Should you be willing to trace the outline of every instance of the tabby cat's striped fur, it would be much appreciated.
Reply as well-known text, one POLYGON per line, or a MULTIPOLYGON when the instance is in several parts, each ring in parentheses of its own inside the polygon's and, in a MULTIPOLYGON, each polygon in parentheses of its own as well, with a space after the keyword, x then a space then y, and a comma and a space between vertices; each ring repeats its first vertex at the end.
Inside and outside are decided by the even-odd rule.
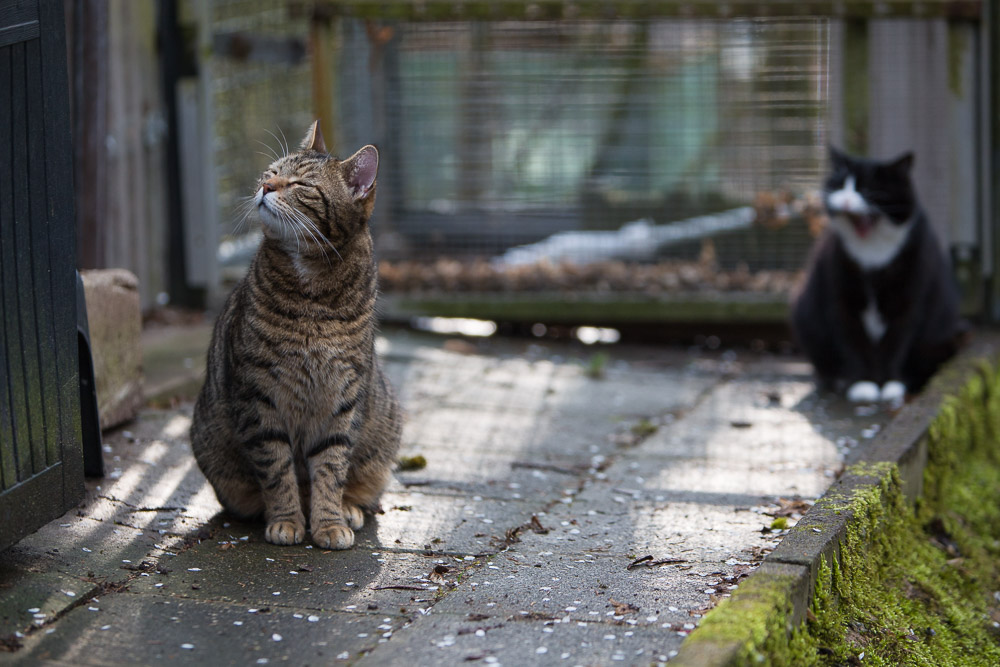
POLYGON ((401 424, 397 402, 375 355, 376 268, 368 222, 374 205, 378 152, 368 145, 343 162, 327 154, 317 123, 311 127, 299 151, 276 160, 261 177, 254 199, 265 236, 248 272, 229 297, 216 324, 208 356, 206 381, 195 406, 191 435, 193 453, 224 507, 243 518, 264 516, 267 541, 278 544, 300 543, 305 536, 307 516, 313 542, 324 548, 343 549, 353 545, 355 530, 363 526, 365 512, 378 511, 380 495, 389 481, 400 439, 401 424))

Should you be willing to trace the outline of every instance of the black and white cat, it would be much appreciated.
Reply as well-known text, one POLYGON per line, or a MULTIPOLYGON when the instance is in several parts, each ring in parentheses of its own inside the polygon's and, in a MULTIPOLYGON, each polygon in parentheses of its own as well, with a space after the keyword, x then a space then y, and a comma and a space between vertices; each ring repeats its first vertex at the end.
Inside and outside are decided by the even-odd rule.
POLYGON ((849 156, 831 147, 831 172, 824 186, 824 199, 831 223, 814 248, 805 283, 792 303, 792 326, 796 339, 813 364, 821 388, 843 391, 854 402, 899 401, 909 392, 919 391, 939 366, 956 352, 965 327, 959 316, 959 294, 949 264, 916 197, 910 176, 914 156, 910 152, 892 161, 882 162, 849 156))

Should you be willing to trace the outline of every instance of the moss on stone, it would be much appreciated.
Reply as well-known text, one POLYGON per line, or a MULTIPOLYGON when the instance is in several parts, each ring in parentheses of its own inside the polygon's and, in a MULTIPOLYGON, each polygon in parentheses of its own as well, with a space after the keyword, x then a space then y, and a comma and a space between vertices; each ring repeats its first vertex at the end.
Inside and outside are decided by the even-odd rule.
POLYGON ((789 589, 778 576, 752 577, 733 596, 710 613, 688 642, 694 645, 711 643, 735 645, 726 664, 803 665, 1000 665, 1000 635, 992 618, 1000 618, 1000 607, 992 593, 1000 588, 1000 463, 1000 371, 984 363, 958 394, 946 399, 927 436, 929 453, 924 482, 924 494, 915 507, 906 502, 894 464, 862 463, 848 468, 847 474, 866 482, 844 492, 826 495, 817 510, 845 514, 849 519, 838 557, 820 562, 808 621, 794 628, 787 627, 791 617, 789 589))
POLYGON ((759 664, 792 665, 803 664, 807 654, 801 651, 807 646, 800 641, 789 641, 789 621, 792 612, 789 592, 794 585, 794 576, 773 575, 762 577, 752 577, 742 584, 737 595, 723 601, 704 618, 697 631, 692 634, 687 641, 697 653, 698 643, 736 646, 735 651, 728 656, 729 664, 759 664))

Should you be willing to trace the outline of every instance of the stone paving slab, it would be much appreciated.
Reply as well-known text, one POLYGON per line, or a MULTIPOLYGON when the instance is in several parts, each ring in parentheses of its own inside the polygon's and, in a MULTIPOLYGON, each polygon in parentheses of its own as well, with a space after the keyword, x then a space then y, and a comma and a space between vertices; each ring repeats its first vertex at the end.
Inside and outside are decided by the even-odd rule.
POLYGON ((744 560, 753 554, 776 547, 778 535, 761 533, 762 528, 770 524, 772 519, 746 508, 738 510, 728 506, 693 503, 628 502, 619 506, 600 509, 586 509, 589 505, 584 501, 567 508, 559 507, 541 519, 545 526, 551 528, 547 535, 528 534, 523 536, 519 551, 530 548, 538 552, 550 552, 559 554, 588 553, 615 555, 625 559, 623 565, 640 556, 653 555, 655 559, 678 558, 700 561, 723 561, 734 558, 744 560))
POLYGON ((624 664, 647 665, 666 660, 675 654, 688 631, 681 633, 656 627, 637 627, 583 622, 558 623, 549 619, 535 617, 475 620, 442 614, 434 614, 396 634, 395 640, 378 646, 359 661, 358 665, 459 665, 468 664, 507 665, 595 665, 624 664))
POLYGON ((339 612, 321 612, 274 607, 256 609, 236 604, 123 593, 92 601, 71 611, 55 625, 32 636, 12 659, 15 664, 37 664, 44 662, 72 665, 149 665, 153 664, 228 665, 277 664, 314 665, 330 664, 372 649, 407 621, 398 615, 386 614, 374 616, 339 612))
POLYGON ((626 568, 631 559, 589 554, 553 554, 549 552, 526 554, 511 551, 488 559, 485 564, 478 564, 475 573, 463 579, 460 585, 434 608, 434 614, 466 615, 474 608, 493 617, 543 617, 563 623, 578 622, 665 628, 690 622, 692 614, 711 605, 710 595, 728 595, 730 582, 739 576, 733 566, 716 563, 688 562, 678 565, 626 568))
POLYGON ((463 664, 469 662, 523 664, 645 664, 669 658, 705 611, 730 592, 779 543, 782 533, 767 530, 784 498, 815 499, 830 483, 845 458, 868 442, 864 432, 888 419, 888 413, 846 406, 812 394, 806 366, 795 360, 754 355, 621 346, 607 349, 602 380, 586 374, 593 348, 492 340, 472 345, 477 354, 447 352, 441 342, 393 332, 378 343, 407 408, 403 453, 427 458, 424 469, 399 472, 383 499, 383 514, 370 518, 351 551, 329 552, 303 545, 281 548, 264 542, 262 525, 240 523, 225 515, 191 457, 187 438, 192 405, 183 401, 169 409, 145 409, 136 421, 105 437, 106 479, 90 481, 83 505, 0 555, 0 639, 21 651, 0 654, 0 662, 49 660, 75 664, 154 664, 166 660, 226 664, 287 661, 299 664, 463 664))

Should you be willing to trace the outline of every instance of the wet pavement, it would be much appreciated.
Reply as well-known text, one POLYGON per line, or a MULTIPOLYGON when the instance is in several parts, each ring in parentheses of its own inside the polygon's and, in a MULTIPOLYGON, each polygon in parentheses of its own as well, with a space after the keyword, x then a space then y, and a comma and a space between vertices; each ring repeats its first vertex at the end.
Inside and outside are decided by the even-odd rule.
MULTIPOLYGON (((80 507, 0 554, 0 647, 0 663, 137 664, 393 664, 648 664, 668 660, 706 612, 736 587, 781 540, 783 531, 770 529, 776 517, 794 521, 890 417, 883 409, 854 407, 814 393, 807 364, 792 356, 621 345, 597 347, 525 340, 456 341, 389 329, 378 344, 407 411, 402 456, 424 456, 426 467, 398 472, 383 500, 384 514, 368 520, 351 551, 329 552, 307 544, 283 548, 264 542, 262 525, 239 523, 224 514, 189 453, 188 436, 192 402, 156 400, 135 422, 105 436, 107 478, 88 481, 87 499, 80 507)), ((202 359, 191 354, 192 340, 208 340, 203 326, 156 333, 146 359, 157 359, 157 383, 186 393, 202 359)))

